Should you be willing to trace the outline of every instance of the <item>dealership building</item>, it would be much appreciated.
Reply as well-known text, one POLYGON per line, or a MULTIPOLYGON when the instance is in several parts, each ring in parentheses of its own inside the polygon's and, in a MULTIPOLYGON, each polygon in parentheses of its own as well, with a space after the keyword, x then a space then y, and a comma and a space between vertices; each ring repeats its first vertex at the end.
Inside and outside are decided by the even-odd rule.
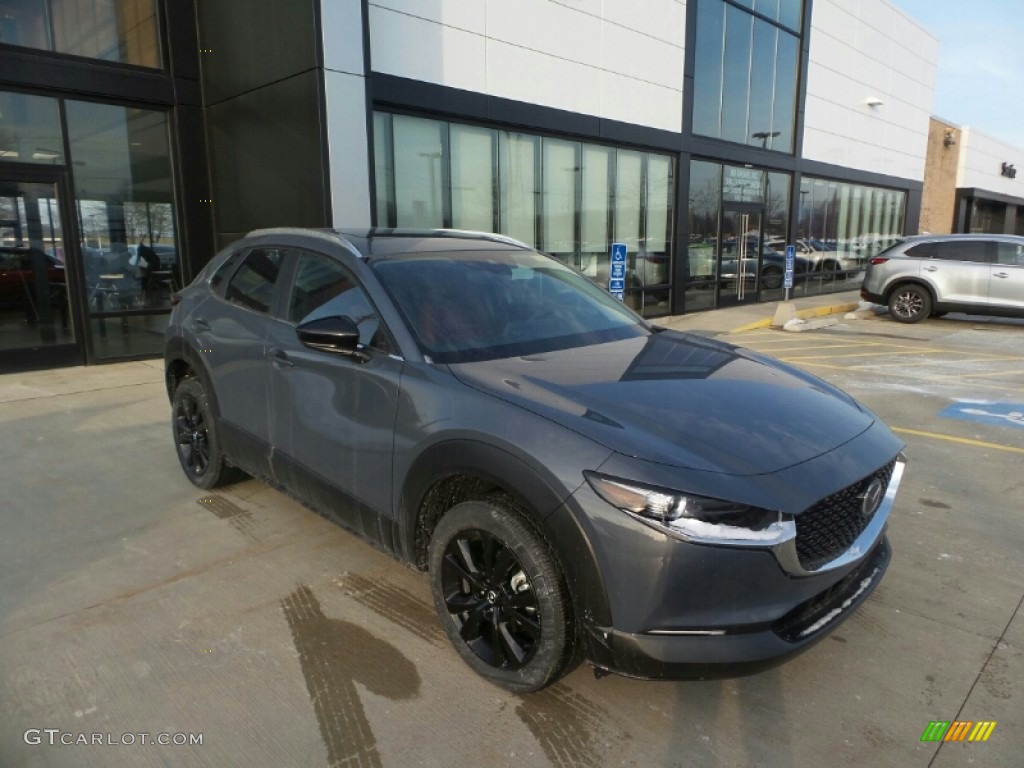
POLYGON ((252 229, 276 225, 453 228, 503 232, 570 264, 608 288, 611 244, 627 246, 624 301, 649 318, 783 298, 786 245, 796 247, 794 295, 856 288, 864 261, 897 236, 919 230, 938 47, 935 38, 887 0, 617 0, 219 0, 0 0, 0 224, 3 292, 0 303, 0 370, 145 357, 159 354, 172 290, 189 281, 216 251, 252 229))

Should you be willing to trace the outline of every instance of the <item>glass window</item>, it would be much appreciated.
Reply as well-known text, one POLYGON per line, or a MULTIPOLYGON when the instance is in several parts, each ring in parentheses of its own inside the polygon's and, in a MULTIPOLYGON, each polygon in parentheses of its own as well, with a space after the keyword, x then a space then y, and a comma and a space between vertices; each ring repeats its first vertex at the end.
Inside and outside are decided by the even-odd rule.
POLYGON ((396 194, 396 225, 400 227, 429 228, 441 228, 445 226, 444 199, 445 146, 447 137, 447 124, 437 121, 398 115, 393 117, 395 186, 396 194))
POLYGON ((537 223, 536 200, 539 193, 537 166, 539 158, 537 137, 521 134, 501 132, 499 138, 500 206, 500 231, 532 247, 537 245, 536 229, 537 223))
POLYGON ((231 279, 225 291, 225 299, 258 312, 269 313, 276 283, 282 263, 282 254, 280 250, 259 248, 250 252, 231 279))
POLYGON ((495 212, 494 163, 495 157, 494 132, 488 129, 456 124, 451 124, 450 129, 451 165, 452 228, 492 232, 495 228, 495 212))
POLYGON ((778 19, 781 24, 795 31, 799 32, 802 27, 803 0, 780 0, 779 7, 779 14, 778 19))
POLYGON ((997 244, 997 263, 1004 265, 1024 266, 1024 245, 1006 242, 1001 242, 997 244))
POLYGON ((64 164, 63 138, 60 123, 57 99, 18 93, 0 91, 0 162, 7 161, 55 165, 64 164))
POLYGON ((378 226, 393 227, 396 221, 395 202, 394 153, 392 139, 392 116, 386 113, 374 112, 374 161, 376 196, 376 213, 378 226))
POLYGON ((161 67, 157 28, 156 0, 0 0, 0 43, 26 47, 153 68, 161 67))
POLYGON ((792 13, 799 15, 803 3, 784 0, 752 0, 742 3, 719 0, 699 0, 697 43, 695 59, 693 130, 697 134, 789 153, 793 153, 797 81, 799 68, 799 36, 789 31, 800 27, 799 19, 792 25, 788 22, 792 13), (746 10, 744 6, 768 18, 761 18, 746 10))
POLYGON ((366 346, 380 347, 385 346, 378 316, 363 291, 344 267, 333 259, 319 254, 301 253, 299 258, 289 303, 288 318, 292 323, 300 324, 327 317, 344 316, 353 320, 359 329, 360 343, 366 346))
POLYGON ((967 240, 965 241, 951 241, 935 243, 932 258, 953 261, 965 261, 979 263, 988 263, 993 262, 992 243, 981 240, 967 240))
POLYGON ((77 211, 83 242, 87 280, 94 286, 100 274, 123 274, 118 305, 128 309, 170 310, 170 295, 182 282, 181 261, 178 256, 167 114, 162 112, 86 102, 66 101, 67 125, 73 161, 77 211))
POLYGON ((583 160, 582 177, 581 232, 580 250, 581 254, 581 271, 596 282, 607 282, 610 270, 610 258, 611 188, 610 183, 613 167, 614 151, 600 146, 585 144, 582 151, 583 160))
POLYGON ((722 165, 701 161, 692 161, 690 167, 690 185, 688 205, 689 240, 687 245, 686 274, 685 280, 686 290, 685 300, 687 312, 715 306, 715 290, 717 270, 716 247, 719 232, 718 226, 722 192, 722 165))
POLYGON ((579 166, 577 155, 580 147, 578 143, 546 138, 542 140, 543 154, 543 209, 542 230, 544 235, 542 249, 547 253, 559 256, 569 264, 575 251, 576 235, 575 231, 576 191, 579 166))
POLYGON ((693 129, 695 134, 714 137, 720 137, 722 105, 722 73, 724 58, 725 4, 719 0, 700 0, 697 18, 697 30, 695 56, 695 67, 697 74, 694 81, 693 129))

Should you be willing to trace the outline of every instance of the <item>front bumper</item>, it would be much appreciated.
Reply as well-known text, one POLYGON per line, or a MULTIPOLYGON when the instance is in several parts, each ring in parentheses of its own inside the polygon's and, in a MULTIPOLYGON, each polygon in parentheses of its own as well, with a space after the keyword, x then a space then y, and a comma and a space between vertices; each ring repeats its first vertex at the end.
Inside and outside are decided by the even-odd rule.
POLYGON ((826 636, 859 607, 876 588, 889 564, 892 550, 884 536, 869 555, 845 577, 824 592, 798 605, 791 611, 772 623, 719 629, 716 634, 683 634, 631 633, 610 629, 591 628, 589 661, 598 668, 625 676, 646 679, 710 679, 748 675, 774 667, 801 653, 826 636))

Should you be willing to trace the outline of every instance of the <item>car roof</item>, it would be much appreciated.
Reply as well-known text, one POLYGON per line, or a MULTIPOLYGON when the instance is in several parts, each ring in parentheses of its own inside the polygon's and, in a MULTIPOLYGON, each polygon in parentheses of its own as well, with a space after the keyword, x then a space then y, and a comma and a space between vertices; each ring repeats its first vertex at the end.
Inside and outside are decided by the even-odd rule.
POLYGON ((441 229, 385 228, 354 228, 316 229, 280 227, 255 230, 247 234, 247 238, 280 236, 323 239, 339 244, 360 257, 382 257, 420 253, 499 249, 504 250, 511 248, 530 250, 529 246, 515 239, 499 234, 463 230, 441 229))
POLYGON ((936 242, 966 240, 989 240, 1010 242, 1024 244, 1024 237, 1014 235, 990 233, 958 233, 954 234, 922 234, 903 237, 900 241, 905 244, 924 242, 936 242))

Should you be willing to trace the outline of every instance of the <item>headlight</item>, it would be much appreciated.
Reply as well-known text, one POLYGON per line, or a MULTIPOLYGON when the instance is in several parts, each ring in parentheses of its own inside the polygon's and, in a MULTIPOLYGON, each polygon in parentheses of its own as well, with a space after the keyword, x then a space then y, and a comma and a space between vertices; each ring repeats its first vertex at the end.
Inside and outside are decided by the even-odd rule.
POLYGON ((792 518, 776 511, 660 488, 650 487, 592 472, 584 472, 586 479, 595 492, 609 504, 659 529, 699 542, 739 546, 774 546, 795 536, 795 525, 792 518))

